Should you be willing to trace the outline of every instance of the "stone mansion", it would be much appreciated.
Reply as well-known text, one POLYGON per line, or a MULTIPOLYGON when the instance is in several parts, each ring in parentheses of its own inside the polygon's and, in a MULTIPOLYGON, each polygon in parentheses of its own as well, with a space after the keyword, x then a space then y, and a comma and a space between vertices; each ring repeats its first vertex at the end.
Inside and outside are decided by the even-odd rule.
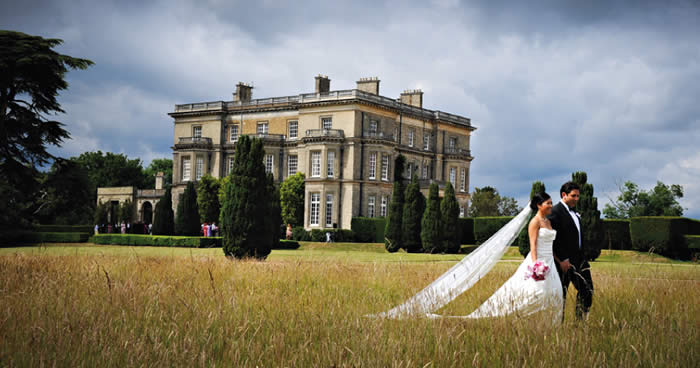
POLYGON ((197 181, 206 173, 218 178, 227 175, 231 169, 237 140, 242 135, 256 136, 264 141, 266 171, 272 173, 278 183, 300 171, 305 174, 305 216, 304 225, 306 229, 338 227, 349 229, 352 216, 373 217, 386 216, 392 193, 394 160, 400 153, 406 157, 405 178, 418 175, 425 195, 430 183, 439 183, 443 189, 447 180, 453 184, 463 214, 469 199, 470 137, 474 129, 469 118, 423 108, 423 91, 407 90, 397 99, 380 96, 378 78, 360 78, 355 89, 331 90, 329 77, 318 75, 315 79, 315 91, 292 96, 252 99, 252 86, 238 83, 232 101, 222 101, 180 104, 169 114, 174 120, 172 205, 177 209, 177 202, 188 181, 197 181))

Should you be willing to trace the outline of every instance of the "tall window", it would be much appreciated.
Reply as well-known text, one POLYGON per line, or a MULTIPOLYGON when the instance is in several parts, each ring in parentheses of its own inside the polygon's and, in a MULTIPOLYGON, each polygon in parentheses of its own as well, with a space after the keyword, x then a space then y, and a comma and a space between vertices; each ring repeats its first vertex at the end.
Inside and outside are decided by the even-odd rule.
POLYGON ((263 135, 263 136, 268 134, 268 122, 258 122, 257 125, 257 134, 259 135, 263 135))
POLYGON ((374 196, 369 196, 368 199, 368 217, 375 217, 375 205, 376 197, 374 196))
POLYGON ((371 152, 369 158, 369 179, 376 179, 376 165, 377 153, 375 152, 371 152))
POLYGON ((461 192, 465 192, 466 190, 466 172, 465 168, 461 168, 460 175, 460 190, 461 192))
POLYGON ((273 171, 273 166, 274 156, 271 154, 267 154, 265 157, 265 169, 266 173, 272 173, 273 171))
POLYGON ((331 194, 327 194, 326 197, 325 219, 325 221, 326 226, 332 226, 333 221, 332 220, 333 199, 333 195, 331 194))
POLYGON ((449 144, 448 146, 450 150, 454 150, 456 148, 457 142, 457 138, 455 137, 450 137, 448 143, 449 144))
POLYGON ((195 176, 196 174, 195 180, 200 180, 203 174, 203 157, 197 157, 196 160, 196 171, 195 176))
POLYGON ((320 194, 318 193, 312 193, 311 195, 310 208, 310 225, 318 225, 319 223, 320 198, 320 194))
POLYGON ((321 117, 322 129, 332 129, 332 118, 330 117, 323 117, 322 119, 321 117))
POLYGON ((406 164, 406 169, 407 177, 409 180, 412 179, 412 173, 413 175, 412 166, 411 162, 406 164))
POLYGON ((182 160, 182 181, 190 181, 191 179, 191 166, 190 157, 183 157, 182 160))
POLYGON ((414 140, 415 130, 413 129, 409 129, 408 132, 408 145, 409 147, 413 147, 414 145, 414 140))
POLYGON ((228 174, 230 174, 232 172, 234 164, 234 159, 233 157, 229 157, 228 160, 228 174))
POLYGON ((328 151, 327 154, 327 177, 334 177, 334 167, 335 155, 335 151, 328 151))
POLYGON ((430 149, 430 134, 426 133, 425 133, 423 137, 423 149, 427 151, 430 149))
POLYGON ((370 120, 369 125, 369 135, 372 136, 376 136, 378 131, 378 121, 376 120, 370 120))
POLYGON ((422 177, 423 179, 427 179, 428 177, 428 164, 424 164, 422 168, 422 177))
POLYGON ((298 136, 298 121, 290 121, 289 124, 289 132, 288 132, 290 140, 291 139, 296 139, 298 136))
POLYGON ((200 126, 194 126, 193 129, 193 138, 201 138, 202 136, 202 127, 200 126))
POLYGON ((381 198, 380 215, 382 217, 386 217, 387 213, 387 203, 388 201, 386 196, 382 196, 381 198))
POLYGON ((381 170, 381 180, 386 181, 388 180, 388 169, 389 159, 388 155, 382 155, 381 170))
POLYGON ((464 206, 460 206, 459 217, 464 217, 465 215, 465 208, 464 206))
POLYGON ((456 168, 454 167, 450 167, 449 176, 449 180, 450 182, 453 186, 454 188, 456 185, 456 168))
POLYGON ((312 151, 311 156, 311 177, 320 177, 321 173, 321 152, 319 151, 312 151))
POLYGON ((239 134, 239 125, 235 124, 230 126, 230 142, 235 143, 237 142, 239 134))
POLYGON ((296 174, 297 173, 298 165, 298 156, 296 155, 289 155, 288 158, 288 176, 291 176, 296 174))

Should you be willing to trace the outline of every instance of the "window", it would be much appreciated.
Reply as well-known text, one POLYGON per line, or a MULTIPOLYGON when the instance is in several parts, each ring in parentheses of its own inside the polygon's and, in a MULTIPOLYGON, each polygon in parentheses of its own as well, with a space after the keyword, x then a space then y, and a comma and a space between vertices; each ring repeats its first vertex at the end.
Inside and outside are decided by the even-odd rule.
POLYGON ((323 117, 322 119, 321 117, 322 129, 332 129, 332 118, 330 117, 323 117))
POLYGON ((195 180, 200 180, 203 174, 203 157, 197 157, 196 160, 196 167, 195 180))
POLYGON ((332 226, 333 222, 332 219, 333 199, 333 195, 331 194, 327 194, 326 197, 325 219, 325 221, 326 226, 332 226))
POLYGON ((378 121, 376 120, 370 120, 369 125, 369 135, 372 136, 376 136, 378 131, 378 121))
POLYGON ((460 175, 460 190, 461 192, 465 192, 466 190, 466 172, 465 168, 461 168, 460 175))
POLYGON ((327 154, 327 177, 333 177, 334 175, 334 167, 335 155, 335 151, 328 151, 327 154))
POLYGON ((386 217, 387 211, 387 203, 388 201, 386 196, 382 196, 381 199, 380 216, 382 217, 386 217))
POLYGON ((228 160, 228 174, 230 174, 232 172, 234 164, 234 159, 233 157, 229 157, 228 160))
POLYGON ((376 179, 376 165, 377 153, 375 152, 371 152, 369 158, 369 179, 376 179))
POLYGON ((371 217, 375 217, 375 203, 376 197, 374 196, 369 196, 368 199, 368 212, 367 216, 371 218, 371 217))
POLYGON ((427 179, 428 177, 428 164, 424 164, 422 168, 422 177, 423 179, 427 179))
POLYGON ((268 134, 268 122, 258 122, 257 125, 257 134, 259 135, 263 135, 263 136, 268 134))
POLYGON ((191 166, 190 157, 183 157, 182 160, 182 181, 190 181, 191 179, 191 166))
POLYGON ((297 173, 298 163, 298 156, 296 155, 289 155, 288 158, 288 176, 291 176, 296 174, 297 173))
POLYGON ((239 134, 239 125, 235 124, 230 126, 230 142, 235 143, 237 142, 239 134))
POLYGON ((319 151, 312 151, 311 156, 311 177, 320 177, 321 167, 321 152, 319 151))
POLYGON ((193 129, 193 138, 201 138, 202 136, 202 127, 200 126, 194 126, 193 129))
POLYGON ((388 155, 382 155, 381 170, 381 178, 384 182, 388 180, 388 169, 389 159, 388 155))
POLYGON ((310 225, 318 225, 319 223, 320 195, 319 193, 312 193, 311 195, 310 208, 310 225))
POLYGON ((265 172, 267 173, 271 173, 273 172, 273 168, 274 156, 271 154, 267 154, 265 158, 265 172))
POLYGON ((413 164, 409 163, 406 165, 406 169, 407 177, 408 179, 412 179, 412 175, 413 173, 412 169, 412 165, 413 164))
POLYGON ((423 137, 423 149, 427 151, 430 149, 430 134, 426 133, 423 137))
POLYGON ((465 215, 465 210, 464 206, 460 206, 459 218, 460 217, 464 217, 465 215))
POLYGON ((414 140, 415 130, 413 129, 409 129, 408 134, 408 145, 409 147, 413 147, 414 145, 414 140))
POLYGON ((448 146, 450 150, 454 150, 455 149, 457 144, 457 140, 456 137, 450 137, 449 140, 448 146))
POLYGON ((288 132, 290 140, 291 139, 296 139, 298 136, 298 121, 290 121, 289 124, 288 132))
POLYGON ((456 168, 454 167, 450 167, 449 176, 449 180, 450 182, 453 186, 454 188, 456 185, 456 168))

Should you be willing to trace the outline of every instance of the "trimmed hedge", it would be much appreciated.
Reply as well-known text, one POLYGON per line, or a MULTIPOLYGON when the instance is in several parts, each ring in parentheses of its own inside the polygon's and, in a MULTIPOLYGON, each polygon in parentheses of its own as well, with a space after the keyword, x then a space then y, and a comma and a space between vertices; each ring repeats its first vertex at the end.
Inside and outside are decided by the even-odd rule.
POLYGON ((297 226, 292 228, 292 239, 296 241, 311 241, 311 234, 307 231, 301 226, 297 226))
POLYGON ((625 250, 631 249, 630 222, 628 219, 603 219, 604 244, 602 244, 602 249, 625 250))
POLYGON ((13 231, 0 234, 0 243, 8 245, 19 244, 54 243, 70 243, 87 242, 91 234, 86 232, 40 232, 22 230, 18 231, 13 231))
POLYGON ((460 244, 467 244, 472 245, 476 243, 474 232, 474 218, 458 218, 458 225, 461 230, 461 237, 460 244))
POLYGON ((635 217, 630 219, 630 232, 632 244, 632 248, 639 251, 646 251, 653 250, 663 255, 676 258, 687 258, 689 255, 685 240, 684 235, 688 233, 689 227, 694 231, 695 227, 694 220, 679 217, 659 216, 657 217, 635 217))
POLYGON ((331 237, 332 242, 352 242, 356 239, 353 230, 339 229, 312 229, 310 233, 310 240, 316 242, 326 242, 326 233, 330 231, 331 237))
POLYGON ((696 253, 700 252, 700 235, 685 235, 684 237, 687 248, 692 252, 696 253))
POLYGON ((94 225, 36 225, 36 232, 47 232, 58 233, 62 232, 67 233, 94 233, 94 225))
POLYGON ((300 243, 296 241, 292 240, 287 240, 281 239, 278 246, 272 249, 291 250, 295 250, 299 248, 300 247, 300 243))
POLYGON ((474 234, 476 245, 481 244, 487 240, 513 218, 512 216, 499 216, 497 217, 478 217, 474 218, 474 234))
POLYGON ((385 218, 352 217, 351 226, 355 241, 362 243, 384 243, 384 235, 386 220, 385 218))
POLYGON ((122 234, 98 234, 93 237, 94 244, 111 245, 155 246, 166 247, 179 247, 206 248, 221 247, 221 237, 198 237, 176 236, 162 236, 144 235, 122 234))

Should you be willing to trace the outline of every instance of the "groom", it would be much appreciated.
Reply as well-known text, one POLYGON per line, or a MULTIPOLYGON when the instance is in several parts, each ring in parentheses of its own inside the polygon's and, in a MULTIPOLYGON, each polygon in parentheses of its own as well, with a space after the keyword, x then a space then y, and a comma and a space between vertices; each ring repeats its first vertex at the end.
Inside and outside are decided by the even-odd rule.
POLYGON ((553 229, 557 231, 553 244, 553 250, 558 272, 562 283, 563 295, 565 301, 569 284, 572 283, 577 290, 576 315, 578 320, 586 317, 592 304, 593 286, 588 260, 586 259, 584 250, 586 246, 583 242, 583 231, 581 218, 575 211, 575 207, 579 199, 580 189, 576 183, 568 182, 563 184, 560 191, 561 201, 552 208, 552 212, 548 217, 551 222, 553 229))

